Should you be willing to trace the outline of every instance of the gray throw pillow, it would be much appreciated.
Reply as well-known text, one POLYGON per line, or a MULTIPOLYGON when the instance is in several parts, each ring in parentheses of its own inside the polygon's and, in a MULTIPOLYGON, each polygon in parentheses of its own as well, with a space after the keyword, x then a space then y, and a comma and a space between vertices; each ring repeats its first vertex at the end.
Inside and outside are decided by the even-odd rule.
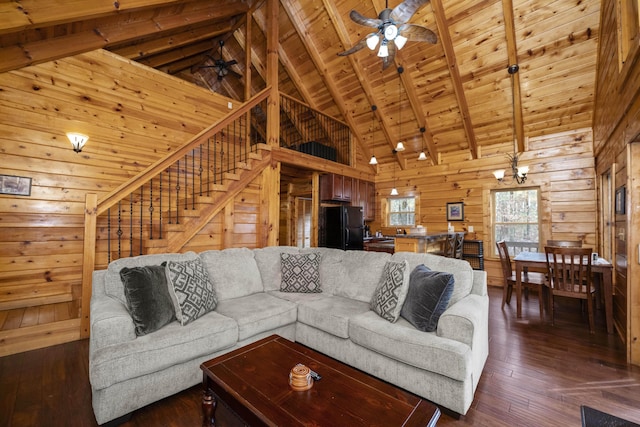
POLYGON ((321 255, 317 253, 298 254, 280 253, 282 281, 280 291, 285 292, 316 293, 322 292, 320 282, 319 270, 321 255))
POLYGON ((387 261, 377 287, 371 299, 370 304, 371 309, 385 319, 393 323, 398 320, 408 290, 409 278, 407 274, 405 274, 408 269, 408 260, 403 262, 395 262, 387 261))
POLYGON ((168 288, 175 311, 176 317, 182 326, 186 325, 207 313, 215 309, 217 305, 217 299, 215 291, 208 275, 207 270, 199 258, 189 261, 169 261, 162 264, 166 266, 166 272, 169 283, 168 288))
POLYGON ((136 336, 141 336, 154 332, 169 323, 175 318, 174 307, 169 293, 164 266, 143 266, 134 268, 125 267, 120 270, 120 276, 124 286, 124 292, 128 308, 134 323, 136 336))
POLYGON ((452 295, 454 287, 454 278, 453 274, 444 272, 433 271, 424 265, 419 265, 411 272, 408 293, 401 311, 401 316, 408 321, 419 330, 427 332, 432 332, 437 329, 438 321, 440 317, 447 307, 452 295))

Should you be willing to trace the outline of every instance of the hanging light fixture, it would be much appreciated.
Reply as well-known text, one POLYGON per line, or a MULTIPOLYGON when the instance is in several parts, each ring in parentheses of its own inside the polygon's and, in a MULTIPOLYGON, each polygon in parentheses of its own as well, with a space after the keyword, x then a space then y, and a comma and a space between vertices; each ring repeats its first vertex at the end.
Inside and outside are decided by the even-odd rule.
MULTIPOLYGON (((512 179, 518 183, 516 184, 522 184, 526 181, 529 170, 528 166, 518 166, 518 162, 519 160, 517 150, 517 143, 515 109, 515 73, 519 72, 519 67, 516 63, 508 67, 508 72, 511 76, 512 96, 512 113, 513 117, 512 130, 514 149, 513 154, 507 154, 511 169, 512 179)), ((505 170, 503 169, 493 171, 494 176, 500 183, 504 182, 505 170)))
MULTIPOLYGON (((424 137, 422 134, 421 138, 422 144, 422 148, 418 158, 419 161, 423 161, 428 159, 428 158, 424 150, 424 137)), ((420 128, 421 135, 422 133, 423 135, 426 130, 426 129, 424 126, 420 128)))
POLYGON ((369 162, 370 165, 375 165, 379 164, 375 156, 375 143, 374 138, 375 132, 374 134, 375 120, 375 111, 377 110, 377 106, 376 105, 372 105, 372 125, 371 129, 372 135, 372 154, 371 158, 369 162))
POLYGON ((397 154, 397 150, 392 150, 393 156, 394 154, 393 165, 393 187, 390 193, 391 196, 395 196, 399 195, 398 191, 396 187, 396 162, 395 155, 397 154))
POLYGON ((89 138, 88 136, 83 134, 72 132, 71 132, 66 133, 66 134, 72 145, 74 152, 78 153, 81 152, 83 147, 86 143, 89 138))
MULTIPOLYGON (((399 121, 398 119, 399 131, 399 140, 402 136, 402 119, 401 92, 402 94, 401 87, 401 75, 404 70, 402 66, 399 66, 397 70, 399 75, 398 86, 398 113, 399 121)), ((403 142, 400 140, 395 147, 395 151, 398 152, 404 151, 405 149, 403 142)))

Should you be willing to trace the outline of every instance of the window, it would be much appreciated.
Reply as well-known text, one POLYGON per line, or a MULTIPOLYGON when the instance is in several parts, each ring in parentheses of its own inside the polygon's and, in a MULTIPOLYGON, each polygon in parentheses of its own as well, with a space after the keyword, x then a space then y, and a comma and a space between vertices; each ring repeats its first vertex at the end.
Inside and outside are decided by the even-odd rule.
POLYGON ((415 197, 402 197, 400 198, 392 198, 388 199, 388 204, 389 208, 388 215, 388 226, 394 227, 395 226, 414 226, 415 224, 416 204, 415 197))
MULTIPOLYGON (((509 249, 510 255, 514 256, 523 251, 530 251, 537 252, 539 247, 539 190, 530 188, 521 190, 516 189, 496 191, 492 192, 494 209, 493 214, 494 242, 505 240, 509 249)), ((495 255, 498 250, 494 247, 495 255)))

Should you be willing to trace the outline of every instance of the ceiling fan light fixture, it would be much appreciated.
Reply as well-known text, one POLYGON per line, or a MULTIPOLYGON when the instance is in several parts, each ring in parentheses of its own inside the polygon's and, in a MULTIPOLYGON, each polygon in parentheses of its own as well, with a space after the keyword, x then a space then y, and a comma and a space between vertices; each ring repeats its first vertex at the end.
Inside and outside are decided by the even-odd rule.
POLYGON ((395 38, 394 42, 398 50, 402 49, 407 41, 408 39, 405 37, 401 35, 399 35, 395 38))
POLYGON ((389 56, 388 46, 387 45, 386 40, 381 43, 377 56, 383 58, 385 58, 389 56))
POLYGON ((427 160, 427 156, 424 151, 421 151, 419 155, 418 160, 421 161, 427 160))
POLYGON ((368 36, 366 40, 366 43, 369 49, 373 51, 376 47, 379 41, 379 36, 376 34, 372 34, 368 36))
POLYGON ((384 35, 385 39, 389 41, 393 41, 396 37, 398 34, 398 29, 394 24, 390 24, 385 27, 384 31, 384 35))

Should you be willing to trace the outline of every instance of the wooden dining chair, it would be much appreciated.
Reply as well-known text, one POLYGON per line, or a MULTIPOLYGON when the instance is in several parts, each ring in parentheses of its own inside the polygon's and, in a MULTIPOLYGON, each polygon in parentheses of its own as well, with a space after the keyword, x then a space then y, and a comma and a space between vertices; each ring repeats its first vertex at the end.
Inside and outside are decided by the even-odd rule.
POLYGON ((580 240, 547 240, 547 246, 566 247, 578 247, 578 248, 582 247, 582 241, 580 240))
POLYGON ((594 302, 595 288, 593 284, 591 269, 591 260, 592 248, 585 248, 546 246, 545 250, 547 262, 548 277, 550 282, 549 295, 549 308, 551 316, 551 323, 554 324, 554 300, 556 296, 572 298, 576 298, 587 302, 587 309, 590 333, 594 333, 594 302))
MULTIPOLYGON (((513 270, 507 244, 504 240, 496 243, 501 263, 504 280, 502 307, 503 310, 505 303, 510 303, 511 296, 516 283, 516 274, 513 270)), ((544 316, 544 290, 547 286, 547 281, 544 273, 532 272, 523 271, 521 278, 522 289, 527 291, 533 289, 538 293, 540 316, 542 320, 544 316)))

